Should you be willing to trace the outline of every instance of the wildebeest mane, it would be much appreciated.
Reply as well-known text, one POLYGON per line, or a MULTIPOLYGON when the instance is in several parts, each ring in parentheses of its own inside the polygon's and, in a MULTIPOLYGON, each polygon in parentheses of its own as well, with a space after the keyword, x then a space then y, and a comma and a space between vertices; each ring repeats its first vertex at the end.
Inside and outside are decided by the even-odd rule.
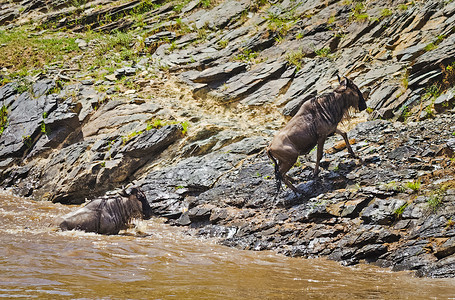
POLYGON ((139 208, 132 205, 137 203, 135 202, 130 202, 130 205, 122 205, 123 198, 118 197, 113 200, 114 201, 108 202, 111 206, 106 209, 111 211, 110 212, 112 216, 112 220, 119 228, 126 229, 124 225, 122 228, 121 224, 129 224, 133 218, 140 217, 139 208))

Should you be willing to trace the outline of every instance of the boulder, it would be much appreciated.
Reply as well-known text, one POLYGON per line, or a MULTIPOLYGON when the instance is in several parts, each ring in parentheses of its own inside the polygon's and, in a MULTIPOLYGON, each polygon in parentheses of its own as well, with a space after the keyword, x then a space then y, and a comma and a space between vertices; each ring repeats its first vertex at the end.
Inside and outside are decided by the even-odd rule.
POLYGON ((193 82, 200 83, 209 83, 224 82, 231 77, 237 75, 237 74, 245 71, 247 67, 247 64, 239 62, 229 62, 227 63, 210 68, 206 69, 199 73, 195 74, 190 78, 193 82))
POLYGON ((234 22, 244 11, 248 9, 250 5, 250 1, 240 0, 241 1, 233 0, 223 1, 220 5, 206 12, 200 16, 196 19, 195 24, 196 28, 200 29, 206 26, 211 29, 224 28, 229 24, 234 22))
POLYGON ((452 107, 455 101, 455 88, 452 88, 445 93, 436 98, 433 104, 434 104, 434 109, 439 113, 444 111, 452 107))
MULTIPOLYGON (((440 69, 441 64, 446 66, 454 61, 455 54, 455 50, 452 46, 455 42, 455 35, 453 34, 446 38, 438 45, 436 49, 429 51, 417 58, 415 62, 412 66, 410 70, 409 81, 411 81, 422 76, 428 77, 429 76, 424 74, 428 74, 432 71, 440 69)), ((443 74, 440 72, 432 79, 438 78, 443 74)))
POLYGON ((209 93, 211 95, 223 102, 230 102, 239 100, 244 98, 261 87, 269 80, 279 78, 286 68, 285 63, 280 61, 274 61, 272 62, 268 62, 262 63, 253 68, 249 71, 235 76, 229 79, 224 85, 209 93))
POLYGON ((38 99, 34 99, 26 92, 19 96, 9 107, 8 121, 8 125, 0 137, 0 158, 13 157, 20 157, 34 144, 41 131, 41 126, 44 120, 44 116, 48 115, 58 107, 58 95, 41 95, 38 99))

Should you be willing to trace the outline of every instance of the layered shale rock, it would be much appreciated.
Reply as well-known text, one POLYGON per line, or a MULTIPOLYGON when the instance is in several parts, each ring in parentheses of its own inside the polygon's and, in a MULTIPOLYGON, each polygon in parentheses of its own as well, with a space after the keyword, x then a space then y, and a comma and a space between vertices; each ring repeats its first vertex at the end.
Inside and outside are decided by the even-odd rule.
POLYGON ((10 61, 0 68, 0 105, 2 113, 0 143, 0 185, 20 195, 39 200, 78 204, 134 181, 146 194, 154 213, 198 236, 216 238, 221 244, 250 250, 274 250, 291 256, 312 257, 321 256, 351 264, 369 262, 399 270, 414 270, 421 276, 452 277, 455 257, 454 203, 455 199, 454 156, 455 14, 455 1, 278 1, 271 3, 237 0, 219 1, 211 6, 202 1, 53 1, 49 2, 24 0, 0 4, 0 31, 7 33, 27 24, 28 35, 46 39, 47 34, 74 41, 73 57, 65 56, 21 77, 10 61), (337 85, 336 74, 350 77, 359 87, 367 101, 369 114, 355 115, 349 136, 360 159, 349 158, 340 137, 329 136, 319 178, 312 177, 315 160, 315 152, 302 157, 289 173, 295 180, 301 196, 284 189, 277 195, 273 166, 263 151, 268 142, 305 101, 333 89, 337 85), (104 39, 92 31, 112 33, 104 39))

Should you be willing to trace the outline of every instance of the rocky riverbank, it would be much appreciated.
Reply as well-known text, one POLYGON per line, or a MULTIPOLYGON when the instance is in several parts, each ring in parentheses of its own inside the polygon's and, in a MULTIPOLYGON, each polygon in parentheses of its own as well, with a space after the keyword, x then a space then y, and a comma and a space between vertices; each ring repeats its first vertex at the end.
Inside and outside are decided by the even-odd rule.
POLYGON ((11 188, 19 195, 39 200, 78 204, 133 182, 140 186, 146 194, 155 214, 167 218, 170 224, 187 227, 190 234, 218 238, 221 243, 243 249, 258 250, 270 249, 292 256, 312 257, 323 256, 352 265, 364 261, 399 270, 416 270, 420 276, 453 277, 455 265, 455 186, 454 182, 455 120, 454 110, 455 56, 455 1, 280 1, 273 3, 263 1, 130 1, 45 2, 28 1, 0 3, 0 107, 0 180, 2 188, 11 188), (313 178, 314 152, 302 158, 290 172, 302 194, 298 197, 286 189, 277 197, 272 165, 264 153, 265 146, 302 103, 336 85, 336 72, 349 76, 365 94, 369 110, 342 125, 349 128, 354 150, 362 160, 349 158, 339 136, 329 137, 319 179, 313 178))

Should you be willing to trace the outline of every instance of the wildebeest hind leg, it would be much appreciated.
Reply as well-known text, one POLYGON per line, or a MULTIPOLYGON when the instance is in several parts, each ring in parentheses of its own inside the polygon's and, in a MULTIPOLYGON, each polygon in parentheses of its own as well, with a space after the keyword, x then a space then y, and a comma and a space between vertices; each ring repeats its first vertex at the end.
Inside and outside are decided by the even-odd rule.
POLYGON ((279 170, 280 174, 282 174, 283 182, 297 194, 301 194, 300 193, 297 189, 292 183, 293 180, 286 174, 292 167, 297 159, 298 155, 292 155, 289 160, 285 161, 282 161, 279 170))
POLYGON ((283 180, 286 185, 297 195, 300 195, 301 194, 296 187, 292 184, 290 179, 292 179, 287 175, 286 174, 283 176, 283 180))

